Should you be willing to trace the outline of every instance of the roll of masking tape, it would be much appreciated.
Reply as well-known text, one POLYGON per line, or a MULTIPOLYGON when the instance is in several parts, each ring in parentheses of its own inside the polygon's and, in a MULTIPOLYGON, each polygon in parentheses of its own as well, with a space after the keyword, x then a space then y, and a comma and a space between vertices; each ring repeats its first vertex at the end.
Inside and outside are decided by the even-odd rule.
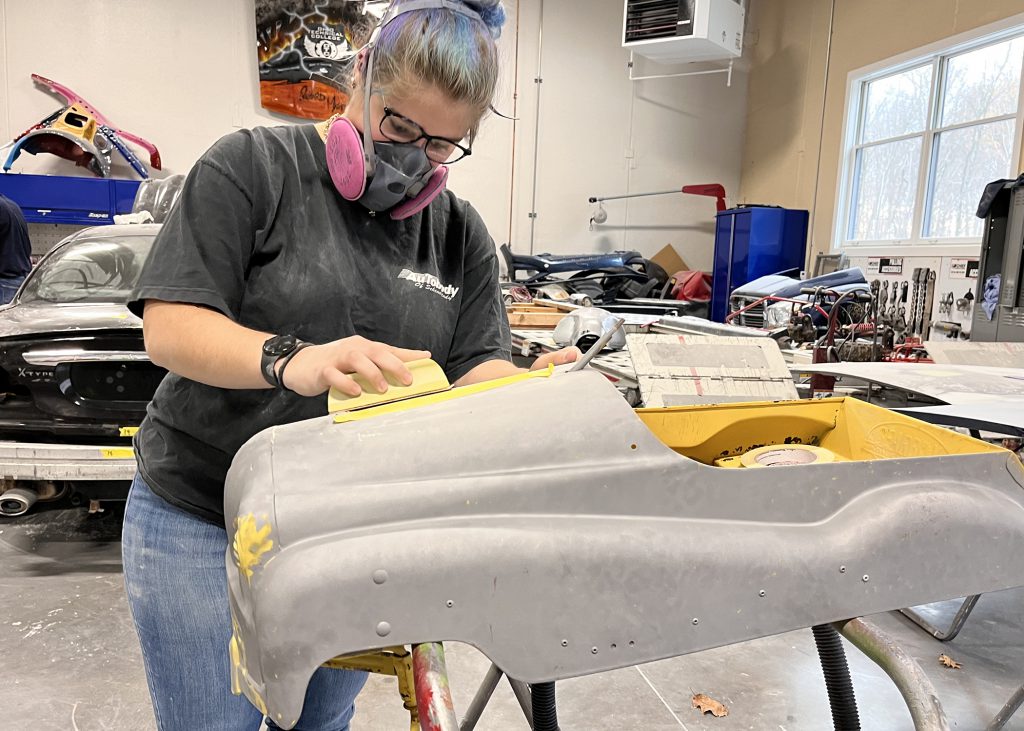
POLYGON ((751 450, 742 455, 740 459, 742 467, 749 468, 755 468, 830 463, 843 460, 830 450, 820 447, 808 445, 790 444, 792 445, 769 445, 751 450))

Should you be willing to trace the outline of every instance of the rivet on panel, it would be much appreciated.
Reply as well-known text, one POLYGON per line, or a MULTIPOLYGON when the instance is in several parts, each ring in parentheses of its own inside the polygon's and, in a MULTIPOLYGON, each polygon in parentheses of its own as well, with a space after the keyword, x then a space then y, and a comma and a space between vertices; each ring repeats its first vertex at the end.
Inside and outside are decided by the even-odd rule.
POLYGON ((863 574, 862 581, 864 582, 868 582, 869 580, 869 575, 865 574, 864 576, 863 574))
POLYGON ((450 608, 454 607, 454 601, 449 599, 449 600, 446 601, 446 605, 449 609, 450 608))
POLYGON ((845 573, 846 571, 846 567, 844 566, 840 566, 839 568, 839 572, 841 573, 845 573))
POLYGON ((759 597, 765 598, 764 597, 766 596, 766 591, 763 589, 762 588, 759 592, 759 597))
POLYGON ((379 569, 374 572, 372 577, 375 584, 380 585, 384 584, 388 580, 388 575, 386 571, 382 569, 379 569))
POLYGON ((635 646, 635 641, 631 640, 630 640, 628 644, 630 648, 635 646))
POLYGON ((599 651, 597 647, 595 646, 596 647, 592 647, 592 654, 598 654, 599 651))
POLYGON ((692 619, 692 624, 695 626, 699 624, 699 618, 696 618, 696 617, 692 619))
POLYGON ((390 634, 391 630, 391 627, 389 623, 385 621, 382 621, 377 624, 376 628, 376 632, 380 637, 384 637, 390 634))
POLYGON ((561 646, 563 647, 567 647, 568 645, 568 640, 564 639, 561 642, 561 646))

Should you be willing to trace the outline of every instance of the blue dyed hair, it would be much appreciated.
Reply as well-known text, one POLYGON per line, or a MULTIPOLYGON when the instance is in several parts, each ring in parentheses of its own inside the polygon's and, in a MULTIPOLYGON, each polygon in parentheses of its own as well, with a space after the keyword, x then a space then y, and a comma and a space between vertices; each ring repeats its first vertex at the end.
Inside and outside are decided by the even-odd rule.
MULTIPOLYGON (((463 0, 464 4, 478 14, 483 22, 453 11, 441 8, 412 11, 398 16, 381 31, 374 52, 374 88, 399 96, 409 94, 422 85, 433 85, 455 101, 468 104, 477 114, 477 120, 471 130, 470 138, 475 137, 481 119, 491 106, 497 83, 499 70, 497 40, 505 21, 505 13, 501 0, 463 0)), ((400 7, 404 0, 394 0, 393 7, 400 7)))

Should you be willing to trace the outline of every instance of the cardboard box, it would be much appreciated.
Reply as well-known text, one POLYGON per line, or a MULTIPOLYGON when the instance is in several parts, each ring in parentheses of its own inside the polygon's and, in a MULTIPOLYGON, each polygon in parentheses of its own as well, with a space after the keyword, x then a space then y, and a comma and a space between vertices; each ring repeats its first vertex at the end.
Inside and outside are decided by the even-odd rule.
POLYGON ((689 270, 690 268, 682 257, 678 253, 671 244, 668 244, 653 256, 652 255, 651 260, 662 267, 670 277, 679 271, 689 270))

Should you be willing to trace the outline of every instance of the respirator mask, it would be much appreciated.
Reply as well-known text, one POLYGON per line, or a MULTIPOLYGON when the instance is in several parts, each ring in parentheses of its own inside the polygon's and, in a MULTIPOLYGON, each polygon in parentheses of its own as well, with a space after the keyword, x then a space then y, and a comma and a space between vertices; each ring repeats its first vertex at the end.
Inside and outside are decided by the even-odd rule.
POLYGON ((373 141, 372 134, 370 104, 372 89, 376 43, 382 30, 399 15, 416 10, 444 8, 483 22, 478 14, 460 3, 449 0, 421 0, 401 5, 385 14, 365 50, 364 85, 364 114, 362 135, 344 116, 337 119, 330 126, 326 141, 328 169, 336 189, 346 200, 357 201, 372 212, 389 211, 392 219, 403 220, 424 209, 444 190, 448 174, 448 167, 442 164, 434 168, 422 147, 417 144, 373 141))

